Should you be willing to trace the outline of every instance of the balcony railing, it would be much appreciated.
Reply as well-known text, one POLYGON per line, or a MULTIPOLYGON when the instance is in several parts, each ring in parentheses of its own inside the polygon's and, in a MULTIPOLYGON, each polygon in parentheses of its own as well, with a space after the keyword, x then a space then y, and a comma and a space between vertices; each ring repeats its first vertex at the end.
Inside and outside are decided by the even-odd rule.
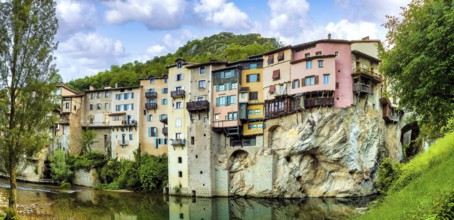
POLYGON ((200 111, 204 111, 209 110, 209 102, 205 100, 203 101, 192 101, 187 103, 186 107, 189 112, 200 111))
POLYGON ((172 142, 171 144, 174 146, 184 146, 186 144, 186 140, 184 139, 171 139, 171 143, 172 142))
POLYGON ((361 84, 357 83, 359 84, 354 84, 353 88, 353 92, 356 94, 372 94, 372 88, 370 85, 362 84, 361 84))
POLYGON ((168 118, 166 117, 164 117, 160 119, 160 122, 166 124, 168 123, 168 118))
POLYGON ((137 126, 137 121, 135 120, 123 120, 122 123, 122 125, 130 125, 137 126))
POLYGON ((308 98, 304 99, 304 104, 305 108, 309 108, 323 106, 333 106, 334 104, 334 99, 333 97, 329 98, 324 98, 318 97, 320 98, 308 98))
POLYGON ((352 75, 360 75, 368 77, 373 79, 374 82, 379 83, 382 81, 382 76, 376 72, 370 69, 362 68, 355 68, 352 75))
POLYGON ((162 133, 164 136, 168 136, 168 127, 163 127, 162 129, 162 133))
POLYGON ((149 110, 153 110, 157 109, 157 103, 146 103, 145 105, 145 109, 149 110))
POLYGON ((171 91, 171 97, 174 98, 184 98, 185 96, 185 91, 183 90, 180 90, 176 91, 171 91))
POLYGON ((145 97, 149 99, 156 99, 157 97, 157 92, 145 92, 145 97))
POLYGON ((118 144, 121 146, 125 146, 129 145, 129 141, 127 140, 118 140, 118 144))

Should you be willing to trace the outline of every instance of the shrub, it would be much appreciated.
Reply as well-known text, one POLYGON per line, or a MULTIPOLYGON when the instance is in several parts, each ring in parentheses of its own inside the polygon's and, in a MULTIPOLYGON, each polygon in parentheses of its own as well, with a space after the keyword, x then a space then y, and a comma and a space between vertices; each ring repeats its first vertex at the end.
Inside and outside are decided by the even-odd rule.
POLYGON ((429 215, 430 217, 426 216, 426 219, 430 218, 439 219, 454 219, 454 190, 452 191, 444 194, 441 198, 434 201, 434 205, 432 207, 431 215, 429 215))
POLYGON ((73 174, 75 173, 71 170, 71 166, 68 163, 68 159, 69 157, 63 150, 59 149, 57 149, 54 154, 55 155, 50 158, 51 164, 50 162, 51 169, 52 179, 59 182, 68 182, 68 183, 72 182, 73 174))
POLYGON ((397 164, 395 165, 392 164, 389 158, 385 158, 380 165, 378 172, 378 179, 377 186, 379 189, 381 193, 386 193, 391 185, 394 181, 399 175, 399 167, 397 164))
POLYGON ((83 169, 88 171, 92 168, 100 167, 101 166, 105 164, 106 162, 105 156, 101 153, 95 152, 90 152, 80 156, 72 157, 72 166, 74 170, 83 169))
POLYGON ((167 182, 168 171, 167 162, 168 161, 167 156, 162 156, 158 157, 154 156, 146 155, 141 158, 141 163, 138 171, 142 190, 145 191, 153 191, 161 189, 167 182))

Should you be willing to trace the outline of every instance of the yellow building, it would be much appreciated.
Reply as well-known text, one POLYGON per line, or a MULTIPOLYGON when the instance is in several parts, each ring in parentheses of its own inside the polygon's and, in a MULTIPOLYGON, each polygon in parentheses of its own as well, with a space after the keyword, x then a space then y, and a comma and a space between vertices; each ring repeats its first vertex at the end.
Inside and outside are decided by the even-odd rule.
POLYGON ((139 121, 141 130, 140 136, 141 144, 141 152, 153 155, 158 155, 167 154, 168 149, 167 128, 161 121, 167 118, 167 113, 171 104, 169 98, 168 80, 167 75, 163 77, 152 77, 140 80, 140 85, 141 89, 140 96, 140 109, 144 110, 140 117, 139 121))

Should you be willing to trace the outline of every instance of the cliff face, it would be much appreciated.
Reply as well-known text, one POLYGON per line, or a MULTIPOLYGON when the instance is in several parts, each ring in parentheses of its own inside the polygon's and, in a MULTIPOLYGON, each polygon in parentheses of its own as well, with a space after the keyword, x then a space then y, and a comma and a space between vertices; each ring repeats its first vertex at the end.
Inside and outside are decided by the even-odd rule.
POLYGON ((230 193, 238 195, 262 196, 299 197, 307 196, 320 197, 344 197, 369 195, 375 193, 374 182, 375 174, 378 168, 379 155, 386 148, 385 137, 386 127, 380 113, 374 110, 364 111, 353 107, 345 109, 320 109, 298 113, 278 119, 269 120, 266 122, 265 143, 263 150, 248 154, 240 153, 230 160, 230 193), (272 187, 267 190, 255 190, 257 184, 260 180, 248 181, 249 173, 266 171, 255 168, 262 157, 269 157, 273 154, 272 176, 272 187))

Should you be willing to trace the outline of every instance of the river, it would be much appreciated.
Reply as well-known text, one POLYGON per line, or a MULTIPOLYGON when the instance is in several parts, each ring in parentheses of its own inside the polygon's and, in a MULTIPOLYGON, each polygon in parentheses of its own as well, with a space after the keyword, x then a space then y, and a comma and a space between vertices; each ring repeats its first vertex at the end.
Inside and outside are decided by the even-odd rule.
MULTIPOLYGON (((72 219, 76 220, 91 219, 101 220, 106 219, 112 220, 123 219, 127 220, 146 219, 195 219, 199 220, 220 219, 258 219, 262 220, 271 219, 340 219, 354 215, 365 208, 372 198, 348 199, 322 199, 314 198, 285 200, 280 199, 212 198, 188 198, 170 197, 156 194, 124 192, 101 191, 89 188, 77 187, 64 189, 54 186, 25 183, 18 183, 18 211, 28 219, 72 219)), ((7 207, 8 184, 6 180, 0 179, 0 209, 7 207)))

